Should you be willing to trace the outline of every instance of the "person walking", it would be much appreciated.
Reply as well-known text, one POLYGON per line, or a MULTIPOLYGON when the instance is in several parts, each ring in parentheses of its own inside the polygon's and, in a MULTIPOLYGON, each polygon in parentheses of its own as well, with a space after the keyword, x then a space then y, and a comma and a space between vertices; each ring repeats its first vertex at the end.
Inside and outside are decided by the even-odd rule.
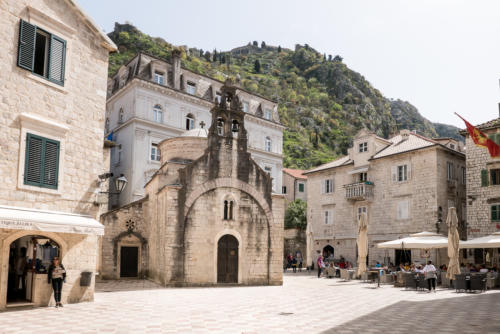
POLYGON ((422 272, 423 272, 427 281, 428 287, 429 292, 431 292, 431 285, 435 293, 436 291, 436 278, 437 278, 435 266, 432 263, 432 261, 428 261, 427 265, 423 268, 422 272))
POLYGON ((60 262, 59 257, 54 257, 52 263, 49 267, 48 274, 48 284, 52 283, 52 285, 54 292, 54 298, 56 303, 56 307, 63 307, 61 300, 61 295, 63 284, 66 279, 66 272, 64 266, 60 262))
POLYGON ((325 267, 322 254, 321 253, 318 257, 317 261, 318 271, 318 278, 320 278, 324 267, 325 267))

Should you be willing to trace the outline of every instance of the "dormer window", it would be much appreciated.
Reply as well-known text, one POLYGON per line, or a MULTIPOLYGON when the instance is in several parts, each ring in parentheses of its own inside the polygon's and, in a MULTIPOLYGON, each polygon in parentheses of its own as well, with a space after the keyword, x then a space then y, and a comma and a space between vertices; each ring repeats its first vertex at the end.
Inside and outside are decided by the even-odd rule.
POLYGON ((196 91, 196 84, 192 82, 189 82, 188 80, 186 87, 186 91, 188 94, 195 95, 196 91))
POLYGON ((245 101, 244 102, 243 100, 242 105, 243 112, 248 113, 249 111, 249 103, 245 101))
POLYGON ((154 82, 161 85, 164 85, 164 74, 160 72, 155 71, 154 76, 154 82))
POLYGON ((264 116, 265 119, 270 120, 272 119, 272 113, 270 109, 265 109, 264 116))
POLYGON ((359 153, 367 152, 368 150, 368 143, 366 142, 364 142, 359 144, 359 153))
POLYGON ((186 117, 186 130, 190 130, 194 129, 195 124, 195 120, 193 115, 192 114, 188 114, 186 117))

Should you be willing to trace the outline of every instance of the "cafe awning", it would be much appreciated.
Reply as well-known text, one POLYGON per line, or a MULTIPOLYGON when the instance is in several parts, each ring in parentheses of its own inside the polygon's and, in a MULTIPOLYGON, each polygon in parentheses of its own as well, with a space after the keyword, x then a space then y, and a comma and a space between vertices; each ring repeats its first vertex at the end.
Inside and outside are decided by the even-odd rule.
POLYGON ((412 234, 408 237, 386 242, 381 243, 377 244, 377 248, 396 249, 425 249, 444 248, 448 247, 448 239, 445 237, 435 233, 429 232, 419 232, 421 233, 412 234))
POLYGON ((466 241, 460 241, 460 248, 500 248, 500 232, 497 232, 490 235, 473 239, 466 241))
POLYGON ((5 206, 0 206, 0 228, 7 229, 30 230, 37 231, 81 234, 104 235, 104 226, 94 219, 88 216, 52 211, 48 211, 25 208, 5 206))

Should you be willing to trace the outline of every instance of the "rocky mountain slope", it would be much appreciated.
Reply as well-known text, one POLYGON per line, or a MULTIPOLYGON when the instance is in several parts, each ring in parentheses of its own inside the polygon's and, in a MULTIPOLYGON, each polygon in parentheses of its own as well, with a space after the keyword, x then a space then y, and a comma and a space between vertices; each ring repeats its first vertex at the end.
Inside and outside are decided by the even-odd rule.
MULTIPOLYGON (((446 136, 461 139, 457 132, 458 128, 449 125, 435 124, 424 118, 413 105, 406 101, 387 99, 360 74, 348 68, 343 62, 342 57, 322 54, 308 45, 296 45, 294 50, 271 46, 254 41, 245 46, 224 52, 214 50, 206 51, 185 46, 181 47, 183 67, 223 80, 228 76, 240 76, 242 85, 248 90, 278 101, 281 121, 287 128, 284 133, 284 167, 307 169, 347 153, 352 137, 360 128, 365 127, 386 138, 403 128, 414 130, 423 135, 430 137, 446 136)), ((109 73, 113 73, 140 50, 168 60, 172 51, 175 47, 161 38, 156 38, 146 35, 130 24, 116 24, 114 31, 108 35, 119 46, 119 53, 111 54, 109 73)))

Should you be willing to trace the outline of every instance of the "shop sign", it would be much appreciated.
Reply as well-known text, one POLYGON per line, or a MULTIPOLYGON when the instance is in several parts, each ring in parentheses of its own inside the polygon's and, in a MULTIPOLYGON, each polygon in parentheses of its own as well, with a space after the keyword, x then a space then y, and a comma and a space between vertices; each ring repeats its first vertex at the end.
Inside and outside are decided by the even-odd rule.
POLYGON ((8 220, 0 220, 0 228, 11 229, 16 229, 29 230, 33 229, 33 223, 28 221, 8 220))

